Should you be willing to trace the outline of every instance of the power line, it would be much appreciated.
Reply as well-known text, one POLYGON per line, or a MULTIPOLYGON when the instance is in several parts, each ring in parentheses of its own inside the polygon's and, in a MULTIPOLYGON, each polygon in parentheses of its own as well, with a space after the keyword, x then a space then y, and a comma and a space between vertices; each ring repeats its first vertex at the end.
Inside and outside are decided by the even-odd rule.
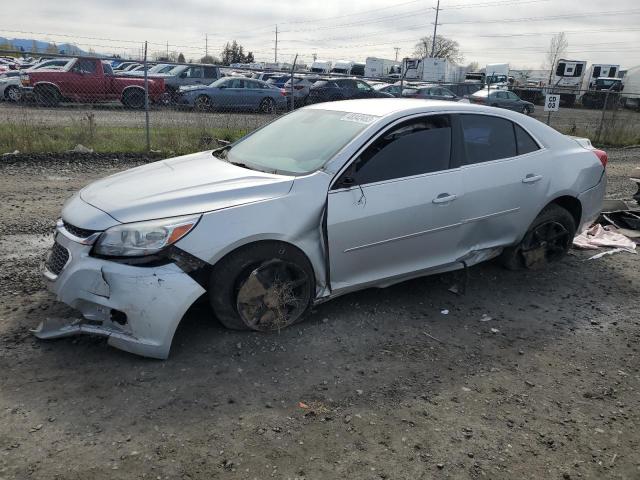
POLYGON ((628 10, 609 11, 599 12, 594 12, 575 14, 558 15, 552 16, 528 17, 504 18, 500 19, 484 20, 475 20, 456 22, 446 22, 445 25, 468 24, 478 24, 501 23, 513 23, 526 22, 543 21, 541 20, 550 21, 564 19, 586 17, 597 16, 620 15, 629 15, 640 14, 640 9, 632 9, 628 10))

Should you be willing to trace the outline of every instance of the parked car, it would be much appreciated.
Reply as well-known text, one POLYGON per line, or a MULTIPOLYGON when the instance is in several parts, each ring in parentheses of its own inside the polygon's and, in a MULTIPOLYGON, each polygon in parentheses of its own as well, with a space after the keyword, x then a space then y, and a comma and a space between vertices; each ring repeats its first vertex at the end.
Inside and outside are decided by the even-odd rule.
POLYGON ((402 96, 401 88, 399 84, 393 84, 379 83, 371 86, 377 91, 390 94, 394 97, 398 97, 398 98, 402 96))
POLYGON ((458 101, 462 98, 457 96, 454 93, 447 89, 436 85, 427 85, 425 86, 407 87, 402 92, 402 97, 407 98, 414 98, 434 100, 458 101))
POLYGON ((278 74, 274 76, 271 76, 266 82, 273 86, 279 88, 283 88, 286 83, 290 80, 291 76, 286 74, 278 74))
POLYGON ((211 110, 234 110, 245 109, 254 110, 264 113, 272 113, 287 106, 287 101, 284 91, 260 80, 248 79, 241 77, 225 77, 206 86, 198 86, 184 87, 180 89, 178 99, 179 104, 192 107, 198 110, 206 111, 211 110))
POLYGON ((445 88, 454 93, 456 96, 465 98, 481 89, 483 85, 476 83, 446 83, 438 85, 445 88))
POLYGON ((520 112, 524 114, 529 115, 534 112, 535 108, 534 104, 530 102, 522 100, 514 93, 506 90, 482 89, 469 96, 468 98, 471 103, 487 105, 495 107, 503 108, 520 112))
POLYGON ((0 74, 0 99, 12 102, 18 102, 21 98, 21 72, 12 70, 4 73, 0 74))
MULTIPOLYGON (((176 67, 172 64, 157 64, 150 67, 147 72, 148 77, 152 76, 166 73, 176 67)), ((128 76, 143 77, 144 75, 144 66, 142 65, 131 71, 126 72, 128 76)))
POLYGON ((308 98, 308 103, 315 103, 329 101, 366 98, 389 98, 393 95, 383 92, 378 92, 365 82, 358 79, 341 78, 333 79, 319 80, 312 85, 308 98))
POLYGON ((152 74, 152 78, 159 78, 163 80, 167 91, 173 101, 177 101, 180 87, 195 85, 208 85, 221 77, 219 67, 206 64, 191 64, 189 65, 175 65, 172 69, 165 73, 152 74))
POLYGON ((25 70, 30 71, 44 69, 53 69, 62 70, 74 59, 70 58, 57 58, 53 59, 50 59, 39 62, 25 70))
MULTIPOLYGON (((113 101, 120 101, 129 108, 143 108, 145 104, 144 80, 139 78, 121 77, 115 75, 110 64, 96 58, 81 57, 74 60, 66 66, 64 70, 52 70, 42 69, 25 71, 21 77, 22 88, 21 92, 26 96, 35 98, 36 102, 43 106, 52 107, 56 106, 61 102, 82 102, 95 103, 113 101)), ((148 84, 150 102, 159 102, 164 96, 164 82, 160 79, 151 79, 148 84)))
MULTIPOLYGON (((296 106, 305 105, 307 101, 311 87, 315 82, 307 77, 298 77, 294 77, 293 88, 294 101, 296 106)), ((287 97, 291 96, 291 79, 290 77, 283 86, 283 88, 287 97)))
POLYGON ((43 267, 45 280, 58 299, 78 309, 84 317, 66 325, 51 318, 35 329, 38 338, 51 338, 86 333, 105 335, 112 346, 150 357, 167 358, 175 331, 185 313, 198 298, 208 298, 217 319, 228 328, 277 331, 300 320, 314 304, 363 288, 387 286, 410 278, 464 268, 498 256, 507 268, 537 268, 565 257, 574 235, 599 217, 606 186, 606 153, 588 148, 536 120, 513 112, 468 104, 404 99, 339 101, 308 106, 284 116, 229 146, 141 166, 90 184, 66 202, 56 229, 55 243, 43 267))

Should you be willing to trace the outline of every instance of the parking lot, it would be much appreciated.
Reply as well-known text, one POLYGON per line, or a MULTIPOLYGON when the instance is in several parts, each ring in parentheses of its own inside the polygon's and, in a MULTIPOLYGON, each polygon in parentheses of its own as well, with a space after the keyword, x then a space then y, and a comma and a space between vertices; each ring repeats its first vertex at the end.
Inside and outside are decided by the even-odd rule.
MULTIPOLYGON (((381 290, 367 290, 318 306, 306 321, 276 334, 230 332, 218 325, 205 305, 193 309, 181 323, 169 361, 145 360, 108 347, 104 340, 85 336, 42 343, 28 332, 44 318, 76 315, 44 291, 37 268, 51 241, 51 231, 64 199, 91 180, 150 160, 133 155, 20 155, 4 157, 0 169, 1 216, 0 237, 0 479, 152 479, 271 478, 293 479, 564 478, 636 478, 640 477, 639 342, 640 259, 626 252, 587 262, 588 252, 575 251, 562 262, 540 271, 509 272, 490 262, 470 269, 465 295, 453 294, 449 289, 466 281, 460 272, 418 279, 381 290)), ((627 176, 640 159, 640 149, 609 150, 609 198, 629 198, 635 192, 627 176)), ((100 115, 133 115, 129 112, 95 111, 100 115)))

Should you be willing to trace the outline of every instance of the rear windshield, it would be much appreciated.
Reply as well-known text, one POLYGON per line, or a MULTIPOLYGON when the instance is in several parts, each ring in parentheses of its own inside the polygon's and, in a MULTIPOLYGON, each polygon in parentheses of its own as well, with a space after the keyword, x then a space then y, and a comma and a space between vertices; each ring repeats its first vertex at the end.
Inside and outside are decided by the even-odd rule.
POLYGON ((320 168, 378 117, 344 112, 314 109, 296 111, 284 116, 241 140, 228 151, 227 158, 230 162, 242 164, 255 169, 277 173, 299 175, 312 172, 320 168))

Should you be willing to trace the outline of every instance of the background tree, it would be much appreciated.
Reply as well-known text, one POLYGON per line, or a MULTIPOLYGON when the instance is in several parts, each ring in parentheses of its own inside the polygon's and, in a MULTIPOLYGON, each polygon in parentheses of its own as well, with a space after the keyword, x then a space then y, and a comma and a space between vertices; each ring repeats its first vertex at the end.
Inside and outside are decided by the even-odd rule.
MULTIPOLYGON (((243 47, 234 40, 231 43, 227 42, 221 53, 221 60, 223 65, 229 65, 235 63, 248 63, 248 55, 245 55, 243 47)), ((249 52, 251 54, 252 58, 253 56, 251 52, 249 52)))
POLYGON ((250 51, 249 51, 246 56, 246 63, 254 63, 255 61, 253 53, 250 51))
POLYGON ((544 66, 550 70, 549 75, 549 83, 551 83, 555 67, 558 60, 565 55, 568 47, 568 41, 564 32, 560 32, 553 36, 550 42, 549 48, 546 54, 545 62, 544 66))
POLYGON ((476 72, 480 69, 479 64, 477 61, 471 61, 466 67, 466 71, 471 72, 476 72))
POLYGON ((38 45, 36 41, 34 40, 33 39, 31 45, 31 49, 30 51, 34 53, 38 53, 39 51, 38 45))
POLYGON ((180 63, 185 63, 185 58, 183 54, 181 53, 179 53, 177 60, 180 63))
POLYGON ((211 55, 205 55, 200 59, 200 63, 209 64, 217 64, 221 63, 219 59, 211 55))
POLYGON ((15 49, 14 45, 10 42, 8 40, 4 40, 1 44, 0 42, 0 51, 7 52, 14 51, 15 49))
POLYGON ((416 45, 415 48, 414 55, 419 58, 431 57, 434 58, 442 58, 450 61, 454 63, 459 63, 463 61, 464 57, 460 51, 458 42, 454 40, 438 35, 435 36, 435 47, 432 53, 433 37, 431 36, 422 37, 416 45))
POLYGON ((45 53, 50 54, 58 54, 58 49, 56 44, 54 43, 49 43, 46 48, 45 51, 45 53))

